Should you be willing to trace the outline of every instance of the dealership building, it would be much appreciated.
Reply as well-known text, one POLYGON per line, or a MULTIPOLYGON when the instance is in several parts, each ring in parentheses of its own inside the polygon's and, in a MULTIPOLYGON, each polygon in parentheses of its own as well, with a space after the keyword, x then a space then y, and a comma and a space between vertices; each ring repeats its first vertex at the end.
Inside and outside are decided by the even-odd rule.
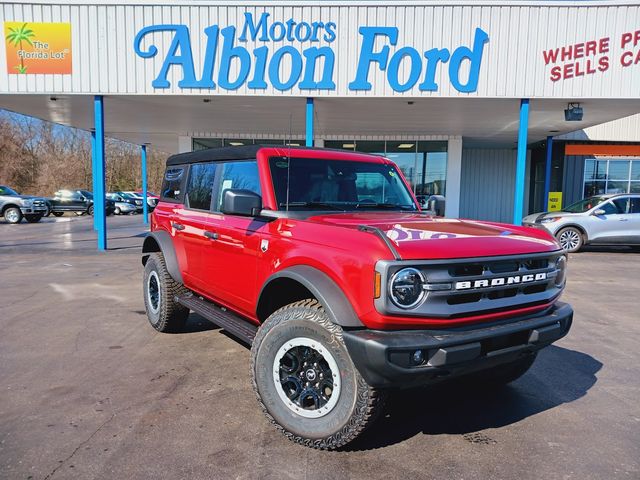
MULTIPOLYGON (((147 144, 170 153, 213 147, 259 143, 301 145, 362 151, 386 155, 400 166, 417 195, 445 194, 447 216, 520 223, 523 214, 559 207, 596 193, 640 192, 640 1, 353 1, 345 2, 275 1, 247 2, 132 0, 50 2, 40 1, 0 4, 5 44, 0 50, 0 108, 67 125, 93 131, 95 192, 104 190, 104 135, 140 145, 143 163, 147 144)), ((99 245, 105 248, 104 219, 98 219, 99 245)))

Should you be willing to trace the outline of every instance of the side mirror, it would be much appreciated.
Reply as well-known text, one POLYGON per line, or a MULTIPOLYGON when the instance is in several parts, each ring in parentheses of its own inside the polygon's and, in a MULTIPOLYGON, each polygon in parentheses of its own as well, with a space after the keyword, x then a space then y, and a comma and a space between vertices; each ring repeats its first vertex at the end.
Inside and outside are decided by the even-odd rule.
POLYGON ((226 214, 257 217, 262 209, 262 200, 260 196, 250 190, 240 189, 229 189, 224 191, 223 199, 222 212, 226 214))
POLYGON ((445 197, 441 195, 431 195, 427 201, 427 210, 435 215, 440 217, 444 216, 445 212, 445 197))
POLYGON ((593 213, 593 215, 598 216, 606 215, 606 213, 604 209, 596 209, 593 213))

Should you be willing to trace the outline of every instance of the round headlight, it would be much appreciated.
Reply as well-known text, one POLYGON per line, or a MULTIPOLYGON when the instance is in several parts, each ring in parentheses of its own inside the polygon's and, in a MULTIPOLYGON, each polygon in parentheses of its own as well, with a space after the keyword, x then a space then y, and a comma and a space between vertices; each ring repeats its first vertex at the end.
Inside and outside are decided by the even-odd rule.
POLYGON ((407 309, 415 306, 421 302, 425 295, 424 285, 425 281, 424 277, 420 271, 414 268, 405 268, 393 274, 389 286, 390 296, 394 304, 401 308, 407 309))
POLYGON ((567 258, 564 254, 556 260, 555 265, 557 273, 555 280, 555 284, 557 287, 561 287, 564 285, 566 278, 566 274, 567 258))

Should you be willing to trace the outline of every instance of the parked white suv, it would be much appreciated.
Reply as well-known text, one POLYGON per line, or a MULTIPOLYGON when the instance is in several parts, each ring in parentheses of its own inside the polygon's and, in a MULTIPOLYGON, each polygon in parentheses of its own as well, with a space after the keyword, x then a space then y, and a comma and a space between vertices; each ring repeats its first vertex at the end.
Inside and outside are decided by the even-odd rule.
POLYGON ((615 195, 603 195, 590 197, 566 207, 561 211, 531 214, 523 219, 523 225, 545 229, 555 236, 563 248, 569 252, 577 252, 584 244, 619 245, 628 245, 640 249, 640 194, 619 194, 615 195))

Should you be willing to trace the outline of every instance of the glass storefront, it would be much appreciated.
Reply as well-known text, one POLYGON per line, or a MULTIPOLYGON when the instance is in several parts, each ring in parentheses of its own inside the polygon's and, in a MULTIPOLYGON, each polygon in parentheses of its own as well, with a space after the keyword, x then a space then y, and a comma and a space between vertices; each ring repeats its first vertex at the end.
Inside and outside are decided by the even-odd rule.
POLYGON ((447 147, 447 141, 379 141, 355 140, 325 141, 323 146, 330 148, 352 150, 383 155, 397 164, 409 182, 416 195, 430 196, 434 194, 445 195, 446 185, 447 147))
POLYGON ((585 160, 583 192, 583 199, 594 195, 624 193, 640 193, 640 158, 598 158, 585 160))
MULTIPOLYGON (((417 196, 445 195, 446 185, 447 151, 448 141, 420 141, 404 140, 400 141, 384 140, 354 140, 324 140, 324 147, 384 155, 399 166, 417 196)), ((295 139, 287 141, 280 139, 239 139, 217 138, 194 138, 192 142, 193 150, 198 150, 226 146, 236 146, 256 144, 279 144, 295 146, 304 146, 304 139, 295 139)))

